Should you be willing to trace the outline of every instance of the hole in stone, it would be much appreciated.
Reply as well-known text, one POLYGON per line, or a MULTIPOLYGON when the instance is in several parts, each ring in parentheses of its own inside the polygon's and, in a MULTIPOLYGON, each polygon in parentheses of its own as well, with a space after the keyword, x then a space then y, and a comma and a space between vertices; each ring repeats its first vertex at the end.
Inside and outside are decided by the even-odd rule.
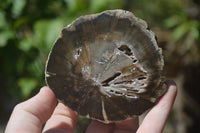
POLYGON ((147 78, 146 77, 139 77, 138 80, 142 80, 147 78))
POLYGON ((114 75, 107 79, 102 82, 102 86, 109 86, 109 82, 113 80, 117 77, 121 75, 121 73, 119 72, 117 73, 114 74, 114 75))
POLYGON ((136 63, 137 61, 137 59, 135 59, 134 58, 133 63, 136 63))
POLYGON ((118 49, 123 52, 127 55, 129 56, 132 55, 131 49, 126 45, 121 45, 118 49))
POLYGON ((77 54, 80 55, 80 50, 77 50, 77 54))
POLYGON ((134 98, 134 99, 138 98, 138 97, 131 95, 124 95, 128 98, 134 98))
POLYGON ((134 82, 130 80, 128 81, 115 82, 114 85, 121 84, 132 84, 134 82))
POLYGON ((143 84, 140 85, 143 86, 144 86, 144 82, 143 84))
POLYGON ((109 91, 112 93, 115 91, 111 90, 109 91))
POLYGON ((124 94, 123 93, 116 91, 115 90, 115 94, 120 95, 124 94))
POLYGON ((156 43, 158 41, 157 36, 155 36, 156 43))
POLYGON ((124 96, 129 97, 134 97, 131 95, 125 94, 127 95, 124 96))
POLYGON ((146 29, 149 30, 150 30, 150 26, 148 25, 146 29))

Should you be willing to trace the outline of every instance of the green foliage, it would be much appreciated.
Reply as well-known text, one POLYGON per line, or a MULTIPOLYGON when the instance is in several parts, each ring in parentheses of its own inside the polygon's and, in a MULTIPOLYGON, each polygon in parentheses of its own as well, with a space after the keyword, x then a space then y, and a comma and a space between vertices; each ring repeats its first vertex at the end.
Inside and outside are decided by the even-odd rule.
POLYGON ((30 94, 37 85, 38 84, 37 80, 29 78, 27 78, 23 77, 25 78, 20 78, 18 82, 18 86, 19 86, 21 90, 22 96, 26 97, 30 96, 30 94))
POLYGON ((181 24, 177 26, 174 30, 172 34, 173 40, 176 41, 183 39, 183 38, 187 33, 191 34, 191 38, 192 37, 191 39, 197 39, 199 38, 199 33, 198 28, 199 30, 199 25, 198 21, 194 20, 189 20, 191 21, 185 21, 187 22, 179 23, 181 24))
MULTIPOLYGON (((199 46, 200 40, 200 22, 198 17, 196 18, 189 15, 186 11, 186 9, 182 8, 182 11, 177 13, 178 14, 173 14, 166 19, 165 19, 163 24, 165 28, 171 30, 171 42, 176 44, 177 50, 176 52, 181 56, 184 55, 185 59, 185 60, 189 60, 194 63, 196 62, 199 63, 200 61, 200 44, 199 46)), ((188 10, 190 10, 189 8, 188 10)))
POLYGON ((53 2, 49 0, 43 1, 35 0, 37 1, 27 0, 18 0, 12 1, 6 0, 1 2, 0 9, 0 63, 1 61, 0 70, 0 82, 3 88, 10 94, 18 99, 22 99, 30 97, 34 91, 39 89, 41 86, 45 85, 44 80, 44 68, 47 56, 54 42, 58 36, 62 28, 66 24, 62 18, 63 17, 57 16, 60 12, 64 12, 66 5, 64 1, 53 2))
POLYGON ((170 18, 165 19, 164 23, 165 27, 169 29, 173 29, 172 34, 172 38, 174 42, 182 40, 187 33, 190 34, 191 34, 191 39, 198 40, 199 38, 200 23, 199 20, 192 19, 188 18, 187 14, 185 13, 187 12, 180 12, 179 15, 176 14, 169 17, 170 18))
POLYGON ((14 37, 14 33, 11 28, 10 26, 6 21, 6 13, 2 10, 0 8, 0 21, 1 19, 0 24, 0 30, 1 28, 0 32, 1 30, 0 35, 0 47, 2 47, 6 45, 8 40, 14 37))
POLYGON ((91 0, 90 8, 92 12, 100 12, 107 9, 108 11, 108 9, 112 9, 119 8, 120 9, 124 7, 125 1, 123 0, 91 0))

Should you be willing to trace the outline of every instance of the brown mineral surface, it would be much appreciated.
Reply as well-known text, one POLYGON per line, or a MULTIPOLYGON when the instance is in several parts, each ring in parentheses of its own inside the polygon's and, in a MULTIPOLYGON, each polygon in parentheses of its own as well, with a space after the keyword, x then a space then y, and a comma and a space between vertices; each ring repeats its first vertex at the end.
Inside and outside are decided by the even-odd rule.
POLYGON ((54 92, 57 98, 70 108, 75 111, 80 115, 106 122, 118 121, 127 119, 136 115, 140 115, 145 111, 155 105, 160 96, 165 92, 165 88, 162 83, 164 79, 162 74, 164 63, 161 50, 157 45, 154 33, 147 26, 146 22, 134 16, 132 12, 121 10, 108 10, 101 13, 82 16, 63 29, 61 34, 55 43, 49 55, 46 67, 46 80, 47 84, 54 92))

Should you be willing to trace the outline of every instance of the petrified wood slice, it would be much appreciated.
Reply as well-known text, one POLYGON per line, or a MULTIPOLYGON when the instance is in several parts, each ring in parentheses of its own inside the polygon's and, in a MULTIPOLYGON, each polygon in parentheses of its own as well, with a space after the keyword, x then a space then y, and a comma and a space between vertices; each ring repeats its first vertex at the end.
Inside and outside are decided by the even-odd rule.
POLYGON ((164 63, 160 48, 158 48, 154 33, 149 29, 145 21, 137 18, 130 12, 122 10, 110 10, 97 14, 82 16, 77 19, 71 24, 64 28, 60 36, 55 43, 49 55, 46 67, 46 81, 48 85, 54 92, 57 98, 80 115, 105 122, 109 122, 123 120, 133 116, 142 114, 145 111, 153 106, 161 95, 165 92, 165 88, 163 86, 163 78, 162 74, 164 63))

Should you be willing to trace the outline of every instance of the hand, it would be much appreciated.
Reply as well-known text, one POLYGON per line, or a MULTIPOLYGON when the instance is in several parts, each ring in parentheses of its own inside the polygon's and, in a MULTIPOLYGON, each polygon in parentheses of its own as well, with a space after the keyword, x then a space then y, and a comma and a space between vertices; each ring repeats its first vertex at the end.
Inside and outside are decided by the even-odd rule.
MULTIPOLYGON (((6 128, 5 133, 12 133, 16 132, 23 133, 40 133, 43 125, 46 121, 46 124, 43 130, 44 133, 69 133, 73 132, 75 126, 77 121, 77 115, 71 110, 67 107, 60 103, 56 106, 57 102, 56 98, 53 92, 47 87, 43 87, 37 95, 30 99, 24 102, 17 105, 14 109, 8 123, 6 128)), ((172 107, 176 96, 177 90, 175 83, 172 81, 166 81, 167 87, 167 91, 157 104, 151 109, 144 119, 141 125, 139 127, 138 121, 138 117, 134 117, 134 118, 119 122, 109 124, 105 124, 97 121, 92 121, 88 127, 86 133, 127 133, 131 132, 144 133, 148 132, 149 133, 161 133, 164 127, 170 111, 172 107)))

